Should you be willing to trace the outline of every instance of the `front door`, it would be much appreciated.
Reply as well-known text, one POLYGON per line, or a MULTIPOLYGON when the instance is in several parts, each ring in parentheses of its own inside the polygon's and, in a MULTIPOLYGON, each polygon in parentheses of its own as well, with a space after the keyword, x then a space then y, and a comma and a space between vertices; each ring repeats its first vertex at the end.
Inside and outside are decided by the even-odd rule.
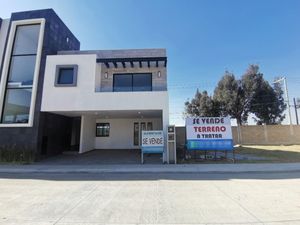
POLYGON ((134 139, 133 137, 134 146, 139 146, 141 145, 142 131, 147 130, 153 130, 153 126, 152 122, 135 122, 134 125, 134 139))

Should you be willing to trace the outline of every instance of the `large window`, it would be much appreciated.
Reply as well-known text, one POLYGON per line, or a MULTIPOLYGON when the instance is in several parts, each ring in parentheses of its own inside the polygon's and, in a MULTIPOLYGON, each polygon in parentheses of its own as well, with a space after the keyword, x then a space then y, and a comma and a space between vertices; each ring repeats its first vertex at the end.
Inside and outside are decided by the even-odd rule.
POLYGON ((136 73, 132 74, 114 74, 113 81, 113 91, 116 92, 121 92, 140 91, 152 91, 152 74, 150 73, 136 73))
POLYGON ((31 98, 31 89, 8 89, 6 93, 5 106, 4 106, 2 123, 27 123, 29 118, 29 113, 31 98))
POLYGON ((30 106, 31 102, 34 76, 38 43, 40 28, 40 24, 35 24, 31 25, 20 25, 16 27, 16 29, 12 51, 11 55, 6 88, 4 99, 1 119, 1 123, 28 123, 29 121, 30 106))
POLYGON ((97 123, 96 126, 96 137, 109 137, 110 129, 110 124, 108 123, 97 123))

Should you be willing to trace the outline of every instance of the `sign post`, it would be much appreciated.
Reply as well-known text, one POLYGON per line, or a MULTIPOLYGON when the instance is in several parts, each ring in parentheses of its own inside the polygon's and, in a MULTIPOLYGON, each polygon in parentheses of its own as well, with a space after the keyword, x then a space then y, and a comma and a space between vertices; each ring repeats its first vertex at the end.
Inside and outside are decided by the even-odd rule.
POLYGON ((155 130, 157 131, 151 130, 153 131, 142 131, 142 141, 141 158, 141 162, 144 163, 144 154, 163 154, 164 150, 164 138, 163 131, 161 130, 155 130))
POLYGON ((233 143, 231 125, 229 117, 193 117, 186 119, 186 127, 187 149, 190 150, 200 150, 207 151, 205 150, 225 151, 229 151, 233 150, 233 143))

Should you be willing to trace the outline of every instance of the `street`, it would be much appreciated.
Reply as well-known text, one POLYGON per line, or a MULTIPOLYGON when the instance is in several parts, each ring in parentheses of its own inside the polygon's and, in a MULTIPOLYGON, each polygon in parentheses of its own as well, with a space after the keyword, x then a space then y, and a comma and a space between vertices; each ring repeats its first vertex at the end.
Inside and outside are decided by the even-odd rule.
POLYGON ((93 173, 38 173, 18 174, 0 173, 0 224, 45 225, 56 224, 60 225, 67 224, 78 224, 83 225, 94 224, 300 224, 300 172, 265 173, 258 172, 254 173, 101 173, 97 174, 93 173))

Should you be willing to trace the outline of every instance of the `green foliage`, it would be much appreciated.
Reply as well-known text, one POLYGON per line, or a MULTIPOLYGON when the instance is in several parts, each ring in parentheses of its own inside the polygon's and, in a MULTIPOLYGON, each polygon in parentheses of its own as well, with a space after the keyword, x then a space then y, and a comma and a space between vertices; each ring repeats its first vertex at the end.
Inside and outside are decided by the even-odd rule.
POLYGON ((214 92, 214 96, 213 98, 220 106, 221 115, 224 116, 230 116, 237 119, 238 123, 241 124, 247 117, 247 112, 244 107, 245 105, 245 93, 242 87, 242 84, 240 80, 236 80, 234 74, 230 73, 226 71, 224 76, 222 77, 217 86, 214 92))
POLYGON ((218 83, 217 87, 215 88, 213 97, 209 96, 205 90, 201 93, 197 90, 195 97, 190 101, 185 102, 185 114, 192 116, 229 116, 236 119, 239 125, 247 123, 248 117, 250 113, 254 114, 256 117, 255 119, 258 124, 278 124, 286 117, 282 114, 286 108, 286 104, 284 102, 282 89, 280 85, 275 85, 274 88, 263 78, 263 74, 259 72, 259 66, 251 64, 241 79, 236 79, 234 74, 227 71, 218 83))
POLYGON ((0 162, 5 162, 24 163, 30 163, 34 162, 35 156, 34 152, 26 147, 18 148, 14 145, 4 145, 0 146, 0 162))
POLYGON ((218 105, 206 91, 203 91, 201 94, 198 89, 197 91, 194 98, 190 101, 186 101, 185 104, 185 113, 191 116, 212 116, 212 117, 216 116, 220 116, 218 105))
POLYGON ((285 117, 286 116, 282 114, 286 108, 286 104, 285 104, 283 96, 283 92, 281 86, 277 84, 276 84, 273 89, 268 82, 264 80, 261 87, 255 94, 251 104, 251 112, 257 117, 255 118, 254 118, 258 124, 280 124, 285 117))

